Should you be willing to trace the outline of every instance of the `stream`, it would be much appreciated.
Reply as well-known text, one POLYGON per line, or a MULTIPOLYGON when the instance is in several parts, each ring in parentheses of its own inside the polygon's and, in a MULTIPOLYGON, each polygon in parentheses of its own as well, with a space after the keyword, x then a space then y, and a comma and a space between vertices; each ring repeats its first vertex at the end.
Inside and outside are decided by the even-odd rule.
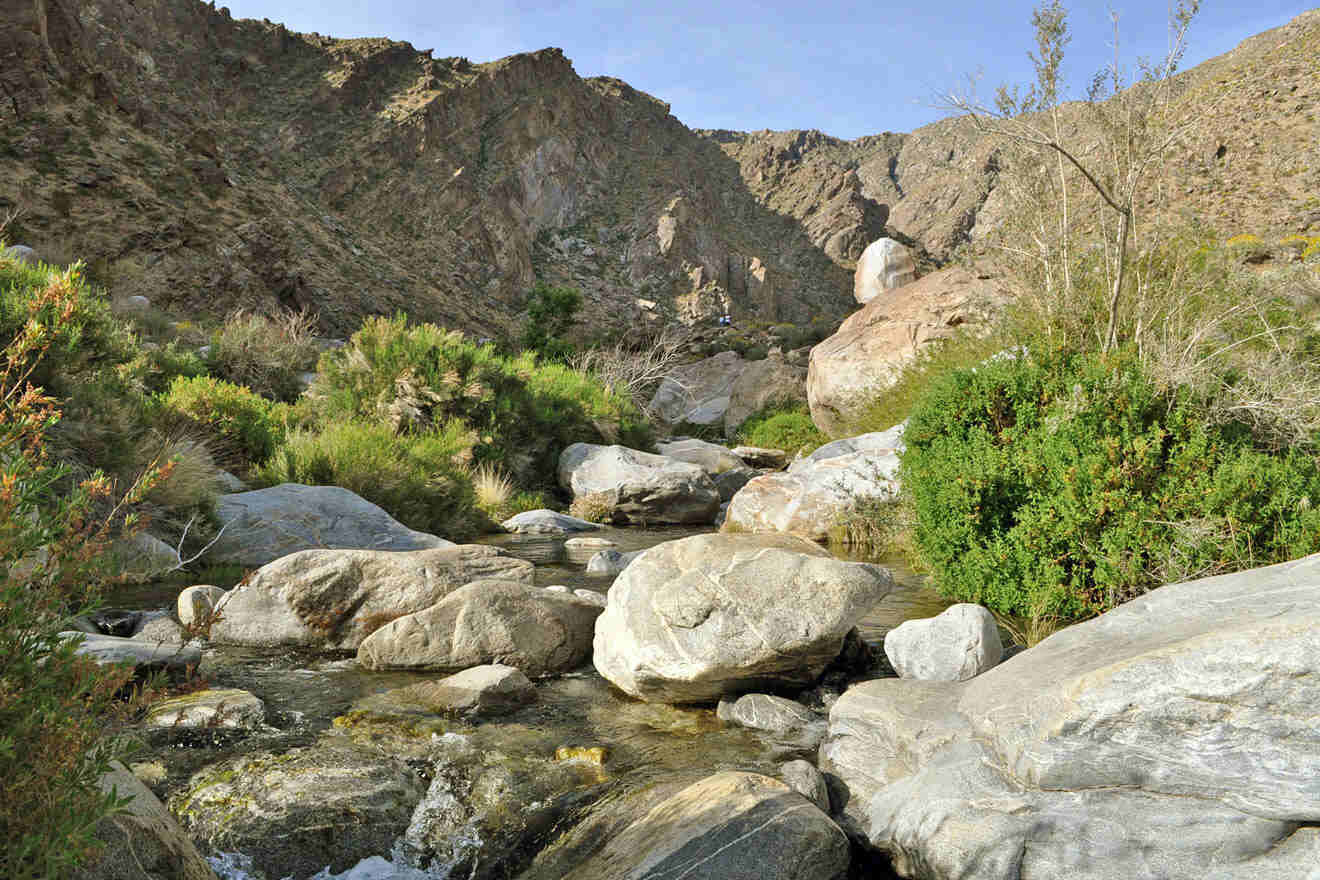
MULTIPOLYGON (((726 769, 748 770, 777 777, 780 762, 804 757, 814 761, 814 748, 719 722, 712 707, 679 707, 635 701, 614 689, 589 665, 572 673, 536 682, 539 700, 510 715, 476 721, 433 718, 435 735, 456 736, 481 752, 553 754, 558 747, 606 748, 609 760, 602 765, 602 777, 614 785, 640 786, 679 774, 705 775, 726 769)), ((145 733, 147 752, 134 767, 163 800, 183 786, 194 772, 217 761, 255 751, 281 751, 315 742, 343 716, 386 691, 436 677, 437 673, 369 671, 359 667, 353 657, 298 651, 207 646, 200 672, 210 686, 247 689, 266 703, 266 729, 256 732, 217 730, 158 730, 145 733)), ((899 565, 885 563, 894 572, 895 589, 858 622, 858 630, 880 658, 871 677, 892 673, 883 659, 884 634, 907 619, 935 616, 951 603, 924 586, 923 579, 899 565)), ((564 537, 497 535, 483 540, 535 564, 537 586, 557 584, 606 592, 613 577, 585 574, 585 563, 595 550, 575 554, 564 547, 564 537)), ((439 880, 450 875, 446 865, 432 863, 425 871, 402 865, 397 853, 382 853, 341 874, 318 873, 317 880, 439 880)), ((146 610, 171 608, 181 587, 177 582, 121 589, 106 598, 115 607, 146 610)), ((591 534, 614 541, 621 551, 638 550, 708 530, 686 528, 606 529, 591 534)), ((248 880, 255 877, 242 854, 220 853, 210 860, 223 880, 248 880)))

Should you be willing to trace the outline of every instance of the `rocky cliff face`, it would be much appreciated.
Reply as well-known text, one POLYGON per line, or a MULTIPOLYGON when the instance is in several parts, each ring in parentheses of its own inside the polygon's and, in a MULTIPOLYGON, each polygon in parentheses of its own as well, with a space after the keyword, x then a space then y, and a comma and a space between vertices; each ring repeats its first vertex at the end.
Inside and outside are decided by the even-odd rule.
MULTIPOLYGON (((1226 237, 1244 233, 1278 237, 1320 230, 1320 124, 1315 111, 1320 94, 1320 10, 1313 10, 1179 76, 1175 116, 1181 131, 1148 189, 1190 225, 1226 237)), ((945 261, 959 244, 984 242, 1003 218, 1006 206, 997 188, 1000 165, 996 143, 962 119, 948 119, 905 134, 887 133, 845 142, 816 131, 702 132, 737 162, 749 189, 770 209, 798 219, 816 244, 842 265, 856 259, 874 231, 850 205, 886 205, 889 234, 923 245, 929 261, 945 261)), ((1064 136, 1084 152, 1095 142, 1084 104, 1064 106, 1064 136)))
MULTIPOLYGON (((115 295, 143 294, 180 314, 282 306, 315 310, 327 332, 346 333, 366 314, 401 311, 487 336, 514 326, 535 279, 578 286, 586 295, 583 325, 598 333, 660 320, 701 321, 722 313, 763 321, 839 320, 851 310, 851 272, 864 246, 886 233, 919 246, 919 262, 929 271, 964 242, 984 241, 1006 210, 996 192, 996 145, 953 119, 912 132, 841 141, 816 132, 691 132, 669 114, 667 105, 612 78, 581 79, 557 48, 478 64, 383 39, 337 40, 263 21, 243 21, 194 0, 0 0, 0 220, 20 210, 8 234, 61 261, 81 257, 115 295)), ((1181 107, 1189 126, 1159 185, 1191 222, 1217 231, 1285 234, 1320 229, 1320 130, 1313 111, 1320 96, 1320 12, 1312 12, 1184 75, 1181 107)), ((1067 124, 1082 126, 1081 110, 1071 109, 1067 124)))
MULTIPOLYGON (((818 231, 764 206, 744 185, 735 162, 670 116, 667 105, 614 79, 582 80, 557 48, 478 65, 387 40, 342 40, 292 33, 276 23, 232 20, 226 12, 196 2, 0 0, 0 211, 22 210, 16 229, 22 238, 54 257, 83 256, 116 294, 141 294, 181 311, 284 306, 315 309, 328 330, 349 331, 364 314, 400 310, 484 334, 510 326, 537 278, 583 288, 587 321, 597 329, 635 324, 641 316, 695 321, 726 312, 766 321, 806 321, 817 314, 839 318, 849 309, 847 269, 813 243, 818 231)), ((874 232, 877 206, 860 201, 856 209, 874 232)))

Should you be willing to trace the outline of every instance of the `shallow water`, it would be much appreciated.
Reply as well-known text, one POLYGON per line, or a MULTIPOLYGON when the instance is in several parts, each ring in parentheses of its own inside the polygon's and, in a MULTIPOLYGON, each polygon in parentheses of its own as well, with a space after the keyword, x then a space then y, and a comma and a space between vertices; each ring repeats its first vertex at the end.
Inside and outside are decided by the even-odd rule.
MULTIPOLYGON (((642 703, 623 696, 588 666, 573 673, 538 682, 539 700, 511 715, 474 724, 452 719, 444 721, 443 730, 465 737, 478 749, 550 758, 558 747, 605 747, 608 757, 602 768, 602 780, 631 786, 680 773, 741 769, 776 775, 779 762, 812 754, 799 743, 779 740, 739 728, 722 726, 711 707, 676 707, 642 703)), ((154 787, 164 797, 201 767, 221 759, 254 750, 282 750, 312 742, 350 709, 368 706, 392 689, 436 677, 435 673, 369 671, 359 667, 351 656, 214 646, 206 648, 201 671, 211 685, 246 689, 266 701, 269 729, 252 735, 163 731, 147 737, 166 774, 154 787)), ((606 591, 613 578, 587 575, 582 568, 593 552, 566 552, 563 537, 500 535, 486 540, 536 564, 536 583, 606 591)), ((857 623, 863 639, 880 649, 885 633, 907 619, 933 616, 951 604, 927 588, 921 578, 900 565, 892 565, 896 588, 857 623)), ((397 880, 444 877, 442 870, 420 873, 383 853, 340 875, 323 874, 319 880, 397 880)), ((616 542, 618 551, 637 550, 704 531, 689 529, 610 529, 588 534, 616 542)), ((119 590, 109 600, 122 607, 145 609, 171 608, 182 585, 176 582, 119 590)), ((224 880, 242 880, 250 874, 240 854, 218 854, 214 865, 224 880)), ((887 665, 881 660, 873 674, 887 674, 887 665)))

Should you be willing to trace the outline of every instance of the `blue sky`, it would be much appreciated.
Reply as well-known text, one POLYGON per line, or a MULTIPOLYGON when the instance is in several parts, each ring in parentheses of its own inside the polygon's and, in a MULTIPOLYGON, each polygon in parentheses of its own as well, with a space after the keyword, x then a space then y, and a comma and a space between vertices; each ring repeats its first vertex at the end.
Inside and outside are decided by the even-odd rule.
MULTIPOLYGON (((908 131, 946 115, 934 105, 937 93, 959 86, 969 74, 981 71, 982 93, 990 96, 999 83, 1031 81, 1032 70, 1026 54, 1034 41, 1029 19, 1035 2, 932 3, 842 2, 701 2, 681 0, 652 4, 574 0, 470 0, 464 3, 407 0, 222 0, 236 17, 272 19, 297 30, 339 37, 384 36, 433 49, 436 57, 463 56, 479 62, 550 46, 561 47, 581 76, 611 75, 670 103, 675 116, 693 128, 770 129, 815 128, 846 139, 884 131, 908 131)), ((1162 57, 1167 45, 1166 3, 1112 0, 1112 4, 1087 0, 1068 4, 1072 39, 1065 62, 1070 97, 1081 97, 1093 73, 1113 55, 1109 9, 1119 13, 1121 59, 1131 67, 1139 57, 1162 57)), ((1184 68, 1229 50, 1245 38, 1288 21, 1310 5, 1280 0, 1225 3, 1208 0, 1192 29, 1184 68)))

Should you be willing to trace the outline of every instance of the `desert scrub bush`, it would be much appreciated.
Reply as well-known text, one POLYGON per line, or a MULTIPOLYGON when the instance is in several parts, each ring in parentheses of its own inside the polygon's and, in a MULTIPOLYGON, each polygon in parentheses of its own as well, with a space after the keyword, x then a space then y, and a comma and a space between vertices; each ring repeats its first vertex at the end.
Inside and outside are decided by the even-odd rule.
POLYGON ((595 492, 576 496, 570 504, 569 514, 583 520, 595 523, 607 523, 612 522, 614 513, 614 494, 607 492, 595 492))
POLYGON ((566 337, 582 304, 582 296, 577 289, 564 286, 553 286, 541 281, 535 285, 527 299, 527 314, 520 339, 521 346, 548 360, 567 361, 576 351, 566 337))
POLYGON ((293 402, 304 390, 299 375, 314 369, 319 353, 313 338, 314 318, 306 312, 283 311, 271 316, 240 310, 229 315, 221 326, 211 337, 208 360, 211 373, 234 384, 246 386, 258 394, 284 402, 293 402))
POLYGON ((409 326, 404 316, 368 319, 345 347, 322 355, 312 394, 322 424, 344 419, 380 420, 399 433, 423 433, 458 418, 478 433, 473 450, 474 462, 496 464, 529 489, 551 484, 560 450, 575 442, 614 442, 645 449, 651 445, 650 427, 629 398, 592 376, 557 363, 541 363, 531 351, 511 358, 500 354, 490 345, 476 345, 459 333, 427 324, 409 326))
POLYGON ((99 317, 71 274, 50 271, 16 280, 10 264, 0 259, 6 309, 15 303, 15 284, 24 287, 26 319, 6 327, 0 343, 0 776, 5 782, 0 803, 0 877, 64 879, 95 856, 98 845, 93 835, 99 821, 127 803, 101 792, 95 782, 125 750, 125 741, 106 734, 118 703, 116 694, 133 674, 129 667, 104 667, 75 653, 79 640, 60 637, 74 618, 94 605, 104 576, 102 556, 114 531, 134 530, 133 507, 163 471, 152 467, 124 496, 117 496, 109 480, 99 474, 78 482, 47 450, 47 438, 60 417, 56 401, 31 383, 33 375, 52 375, 50 366, 77 356, 63 347, 99 317))
POLYGON ((749 417, 737 431, 737 444, 783 450, 791 456, 810 453, 831 439, 816 428, 805 403, 781 404, 768 406, 749 417))
POLYGON ((546 508, 550 506, 544 495, 539 492, 519 491, 511 478, 492 465, 482 464, 472 469, 469 474, 473 487, 476 505, 491 522, 499 523, 519 513, 546 508))
POLYGON ((165 429, 188 430, 201 435, 216 453, 221 464, 244 473, 268 459, 280 444, 284 435, 283 414, 285 407, 274 403, 244 387, 210 377, 178 377, 156 400, 154 420, 165 429))
POLYGON ((1311 454, 1297 450, 1271 451, 1257 447, 1247 426, 1211 422, 1204 407, 1186 388, 1159 387, 1146 376, 1135 353, 1124 349, 1106 355, 1032 350, 939 377, 911 414, 900 476, 915 509, 914 541, 939 590, 958 601, 978 602, 1001 614, 1072 621, 1097 614, 1160 584, 1293 558, 1320 549, 1320 515, 1312 506, 1320 494, 1320 473, 1311 454))
POLYGON ((327 426, 322 431, 294 431, 267 463, 254 473, 255 481, 268 486, 286 482, 343 487, 376 504, 408 527, 452 539, 463 540, 490 528, 479 508, 468 469, 474 434, 457 419, 421 433, 399 434, 386 424, 353 419, 327 426))

